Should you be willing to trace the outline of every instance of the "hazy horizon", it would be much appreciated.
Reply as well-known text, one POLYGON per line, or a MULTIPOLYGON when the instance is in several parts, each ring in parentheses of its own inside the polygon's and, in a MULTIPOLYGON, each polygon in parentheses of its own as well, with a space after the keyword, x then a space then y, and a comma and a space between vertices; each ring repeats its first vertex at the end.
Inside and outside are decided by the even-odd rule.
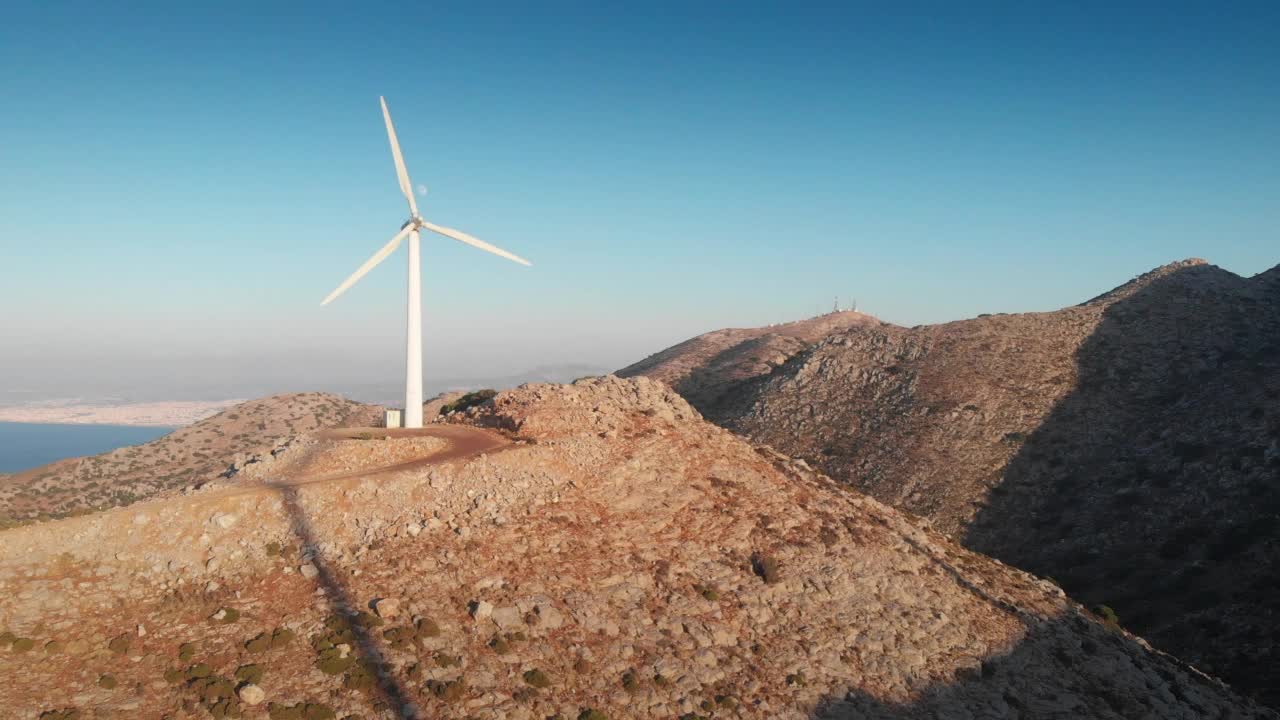
POLYGON ((527 269, 438 237, 424 244, 424 360, 427 391, 468 379, 483 383, 557 365, 617 369, 703 331, 797 320, 826 311, 835 296, 887 321, 908 326, 1002 312, 1050 310, 1084 301, 1160 264, 1199 256, 1245 277, 1275 266, 1280 182, 1280 57, 1273 34, 1280 11, 1273 5, 1197 6, 972 9, 788 8, 747 3, 624 7, 499 5, 482 14, 459 8, 191 6, 115 7, 70 3, 14 6, 0 35, 0 62, 19 70, 1 76, 0 242, 7 278, 0 286, 0 368, 8 393, 164 398, 400 386, 403 374, 405 254, 401 251, 327 308, 318 301, 387 240, 405 218, 376 98, 387 97, 425 218, 466 231, 534 261, 527 269), (423 42, 387 43, 404 27, 432 28, 423 42))

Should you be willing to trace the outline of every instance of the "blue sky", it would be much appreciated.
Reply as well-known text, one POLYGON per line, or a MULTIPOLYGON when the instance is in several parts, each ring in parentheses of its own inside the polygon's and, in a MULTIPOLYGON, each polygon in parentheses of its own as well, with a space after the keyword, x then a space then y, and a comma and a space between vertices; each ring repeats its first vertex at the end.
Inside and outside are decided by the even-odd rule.
POLYGON ((6 276, 0 291, 0 369, 11 388, 86 394, 102 388, 317 387, 385 378, 394 385, 402 373, 404 254, 396 255, 330 307, 318 301, 395 232, 404 217, 376 99, 387 96, 426 218, 460 228, 535 261, 531 270, 435 237, 424 247, 426 367, 429 378, 499 375, 571 361, 615 368, 706 329, 798 319, 827 309, 836 294, 889 321, 909 325, 1004 311, 1046 310, 1082 301, 1164 262, 1198 255, 1245 276, 1280 263, 1280 41, 1280 5, 1084 4, 1055 9, 1024 3, 960 4, 548 3, 309 3, 263 9, 253 4, 7 4, 0 46, 0 246, 6 276))

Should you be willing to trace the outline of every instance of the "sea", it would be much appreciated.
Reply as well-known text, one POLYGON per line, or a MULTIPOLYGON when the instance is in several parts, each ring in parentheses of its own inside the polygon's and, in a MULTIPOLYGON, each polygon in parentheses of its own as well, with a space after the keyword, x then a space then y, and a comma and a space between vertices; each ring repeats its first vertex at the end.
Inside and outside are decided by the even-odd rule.
POLYGON ((0 422, 0 473, 13 473, 61 459, 98 454, 122 447, 144 443, 173 431, 175 427, 108 425, 98 424, 51 424, 0 422))

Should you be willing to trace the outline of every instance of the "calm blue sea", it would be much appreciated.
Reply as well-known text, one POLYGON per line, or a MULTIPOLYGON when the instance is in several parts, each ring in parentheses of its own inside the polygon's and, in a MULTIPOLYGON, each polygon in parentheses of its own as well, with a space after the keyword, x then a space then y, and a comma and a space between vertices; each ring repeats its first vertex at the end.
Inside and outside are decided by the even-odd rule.
POLYGON ((152 427, 84 424, 44 424, 0 422, 0 472, 15 472, 65 458, 97 454, 130 445, 140 444, 171 432, 174 427, 152 427))

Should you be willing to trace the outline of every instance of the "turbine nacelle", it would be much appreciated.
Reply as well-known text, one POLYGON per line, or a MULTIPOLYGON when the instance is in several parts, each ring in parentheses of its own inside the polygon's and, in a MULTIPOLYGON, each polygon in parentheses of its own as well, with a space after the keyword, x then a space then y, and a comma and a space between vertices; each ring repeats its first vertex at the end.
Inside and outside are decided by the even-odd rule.
POLYGON ((425 220, 418 211, 411 184, 385 100, 380 99, 400 188, 408 203, 411 214, 394 237, 332 292, 321 304, 325 305, 340 295, 395 251, 406 236, 413 232, 428 230, 529 267, 530 262, 509 252, 454 229, 433 224, 425 220))

